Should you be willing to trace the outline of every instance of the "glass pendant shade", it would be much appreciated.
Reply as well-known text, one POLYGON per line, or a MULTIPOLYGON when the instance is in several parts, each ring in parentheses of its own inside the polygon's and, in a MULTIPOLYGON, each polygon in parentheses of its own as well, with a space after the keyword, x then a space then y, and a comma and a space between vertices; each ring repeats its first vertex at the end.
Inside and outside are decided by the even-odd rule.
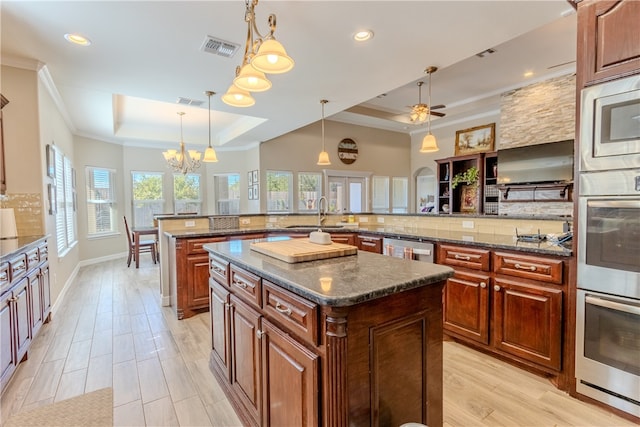
POLYGON ((423 139, 420 151, 422 153, 436 152, 439 151, 437 144, 436 138, 430 133, 428 133, 423 139))
POLYGON ((327 152, 323 150, 319 154, 317 165, 323 166, 330 165, 331 165, 331 163, 329 159, 329 156, 327 152))
POLYGON ((203 162, 216 162, 218 161, 216 153, 213 147, 209 147, 205 150, 203 162))
POLYGON ((255 105, 255 100, 248 91, 240 89, 234 85, 231 85, 226 93, 222 96, 222 100, 228 105, 236 107, 249 107, 255 105))
POLYGON ((237 77, 233 80, 233 84, 240 89, 251 92, 260 92, 268 90, 272 87, 272 83, 268 80, 263 72, 256 70, 251 64, 247 64, 242 67, 240 72, 237 77))
POLYGON ((275 74, 285 73, 293 68, 294 62, 292 58, 288 56, 282 44, 273 38, 264 41, 261 45, 256 54, 251 60, 251 64, 255 69, 264 73, 275 74))
POLYGON ((163 157, 164 155, 165 160, 175 159, 177 154, 177 150, 171 149, 168 150, 163 152, 163 157))

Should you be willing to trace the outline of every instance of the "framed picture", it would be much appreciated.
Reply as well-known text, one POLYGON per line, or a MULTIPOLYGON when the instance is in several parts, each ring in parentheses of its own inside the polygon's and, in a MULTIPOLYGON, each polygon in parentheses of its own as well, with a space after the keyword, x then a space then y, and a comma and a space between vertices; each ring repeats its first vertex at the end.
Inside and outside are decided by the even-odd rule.
POLYGON ((53 184, 49 183, 48 186, 49 211, 50 216, 51 215, 56 215, 57 213, 56 187, 53 184))
POLYGON ((468 213, 473 213, 477 212, 478 200, 478 185, 462 185, 460 193, 460 200, 461 212, 468 213))
POLYGON ((253 198, 254 200, 258 200, 259 198, 259 184, 253 184, 252 195, 253 193, 253 198))
POLYGON ((252 183, 255 184, 257 184, 259 181, 258 174, 258 170, 255 170, 251 173, 253 173, 252 183))
POLYGON ((455 151, 455 156, 494 151, 495 131, 495 123, 491 123, 491 124, 479 126, 459 131, 456 132, 455 151))
POLYGON ((248 184, 250 187, 253 183, 253 173, 254 172, 250 171, 247 174, 248 184))
POLYGON ((253 200, 253 187, 254 186, 250 185, 248 187, 248 200, 253 200))
POLYGON ((71 172, 72 182, 72 189, 75 190, 76 188, 76 169, 74 168, 72 168, 72 174, 71 172))
POLYGON ((46 175, 51 178, 55 178, 55 160, 56 152, 52 145, 48 144, 47 143, 46 150, 46 175))

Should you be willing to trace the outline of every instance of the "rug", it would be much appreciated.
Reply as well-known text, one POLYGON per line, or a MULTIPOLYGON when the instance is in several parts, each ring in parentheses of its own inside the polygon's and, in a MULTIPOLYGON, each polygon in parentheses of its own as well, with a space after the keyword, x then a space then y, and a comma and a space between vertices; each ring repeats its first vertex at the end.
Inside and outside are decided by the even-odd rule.
POLYGON ((113 397, 111 388, 106 388, 27 411, 18 413, 9 418, 3 426, 7 427, 40 426, 92 426, 96 427, 113 426, 113 397))

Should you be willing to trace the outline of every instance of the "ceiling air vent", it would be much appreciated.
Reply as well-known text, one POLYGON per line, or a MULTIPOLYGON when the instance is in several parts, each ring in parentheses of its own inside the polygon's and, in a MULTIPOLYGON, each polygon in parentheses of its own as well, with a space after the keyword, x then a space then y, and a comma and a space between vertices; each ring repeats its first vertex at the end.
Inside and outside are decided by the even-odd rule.
POLYGON ((197 107, 202 105, 203 103, 204 105, 204 101, 191 99, 189 98, 182 97, 178 97, 177 101, 177 104, 195 106, 197 107))
POLYGON ((229 58, 233 56, 240 46, 237 44, 220 39, 210 36, 206 36, 201 49, 206 52, 218 55, 229 58))

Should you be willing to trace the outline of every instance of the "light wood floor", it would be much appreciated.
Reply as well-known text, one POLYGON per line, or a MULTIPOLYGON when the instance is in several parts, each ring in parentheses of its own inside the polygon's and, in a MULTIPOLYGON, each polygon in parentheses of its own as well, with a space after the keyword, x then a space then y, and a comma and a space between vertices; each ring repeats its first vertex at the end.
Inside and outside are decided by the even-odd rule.
MULTIPOLYGON (((114 424, 120 426, 240 426, 239 421, 208 368, 209 344, 209 319, 207 313, 177 322, 170 309, 159 306, 158 267, 143 256, 140 269, 128 268, 124 259, 82 268, 67 297, 51 322, 44 326, 32 345, 28 360, 21 364, 2 397, 0 418, 3 422, 13 413, 58 401, 105 387, 114 387, 114 424)), ((599 408, 580 402, 557 390, 545 380, 457 344, 446 342, 444 346, 444 400, 445 426, 631 426, 635 424, 614 416, 599 408)))

